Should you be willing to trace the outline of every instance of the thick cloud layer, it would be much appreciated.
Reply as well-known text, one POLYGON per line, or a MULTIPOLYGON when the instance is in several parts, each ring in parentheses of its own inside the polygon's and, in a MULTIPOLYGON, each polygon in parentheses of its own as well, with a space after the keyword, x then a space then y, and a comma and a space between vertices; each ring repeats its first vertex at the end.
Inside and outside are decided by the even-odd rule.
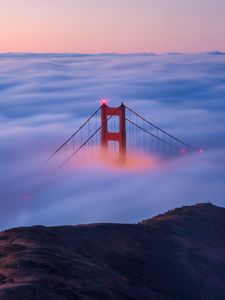
POLYGON ((181 205, 209 201, 225 207, 225 138, 225 54, 214 52, 212 53, 185 55, 173 54, 155 55, 151 54, 121 55, 39 54, 0 54, 0 162, 0 199, 1 203, 0 220, 0 228, 37 224, 51 225, 56 224, 71 224, 93 222, 133 222, 181 205), (59 145, 101 104, 98 100, 107 96, 110 105, 115 106, 124 101, 127 105, 174 135, 199 148, 204 148, 204 153, 191 155, 153 168, 142 170, 117 170, 100 166, 76 169, 66 168, 61 172, 55 173, 43 163, 55 149, 59 145))

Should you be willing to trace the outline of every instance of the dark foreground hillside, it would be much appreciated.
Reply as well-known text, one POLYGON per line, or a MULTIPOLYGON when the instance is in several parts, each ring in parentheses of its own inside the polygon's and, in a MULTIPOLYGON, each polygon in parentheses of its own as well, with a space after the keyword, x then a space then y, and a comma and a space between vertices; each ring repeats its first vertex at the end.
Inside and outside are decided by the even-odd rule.
POLYGON ((100 300, 111 299, 170 300, 174 299, 185 300, 225 300, 225 209, 208 204, 198 204, 198 205, 180 208, 137 224, 126 225, 116 224, 100 224, 76 226, 46 227, 40 226, 12 229, 0 233, 0 300, 15 300, 38 299, 43 300, 74 299, 96 299, 100 300))

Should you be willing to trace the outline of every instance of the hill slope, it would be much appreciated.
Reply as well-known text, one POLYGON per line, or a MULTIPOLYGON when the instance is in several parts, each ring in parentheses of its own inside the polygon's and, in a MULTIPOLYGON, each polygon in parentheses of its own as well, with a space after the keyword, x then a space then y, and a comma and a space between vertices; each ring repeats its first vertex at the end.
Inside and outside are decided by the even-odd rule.
POLYGON ((137 224, 100 224, 73 226, 47 227, 39 226, 11 229, 0 233, 0 300, 37 299, 41 300, 84 299, 96 299, 100 300, 123 299, 188 300, 225 300, 225 208, 221 208, 208 204, 199 204, 194 206, 188 206, 173 210, 148 220, 143 221, 137 224))

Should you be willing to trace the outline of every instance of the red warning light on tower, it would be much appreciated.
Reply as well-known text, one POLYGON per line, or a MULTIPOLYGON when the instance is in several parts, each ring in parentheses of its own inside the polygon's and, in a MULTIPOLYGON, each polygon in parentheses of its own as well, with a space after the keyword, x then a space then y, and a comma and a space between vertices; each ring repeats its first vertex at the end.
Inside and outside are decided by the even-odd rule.
POLYGON ((104 105, 108 104, 107 103, 107 99, 105 98, 104 98, 101 100, 101 104, 104 105))

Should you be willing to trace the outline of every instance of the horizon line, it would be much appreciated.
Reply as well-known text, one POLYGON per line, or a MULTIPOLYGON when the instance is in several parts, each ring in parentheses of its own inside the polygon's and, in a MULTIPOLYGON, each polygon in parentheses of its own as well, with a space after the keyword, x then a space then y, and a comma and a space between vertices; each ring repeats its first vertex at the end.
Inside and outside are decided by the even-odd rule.
POLYGON ((184 55, 205 54, 212 54, 216 55, 222 54, 220 55, 225 55, 225 49, 224 51, 218 50, 210 50, 208 51, 201 51, 191 52, 175 51, 155 52, 145 52, 147 51, 141 52, 98 52, 94 53, 84 52, 77 52, 67 51, 57 52, 45 51, 47 52, 41 51, 13 51, 8 51, 0 52, 0 55, 8 55, 12 54, 21 55, 27 54, 36 55, 64 55, 62 54, 69 55, 67 54, 76 55, 85 55, 83 56, 90 55, 88 56, 95 55, 153 55, 157 56, 162 55, 184 55))

